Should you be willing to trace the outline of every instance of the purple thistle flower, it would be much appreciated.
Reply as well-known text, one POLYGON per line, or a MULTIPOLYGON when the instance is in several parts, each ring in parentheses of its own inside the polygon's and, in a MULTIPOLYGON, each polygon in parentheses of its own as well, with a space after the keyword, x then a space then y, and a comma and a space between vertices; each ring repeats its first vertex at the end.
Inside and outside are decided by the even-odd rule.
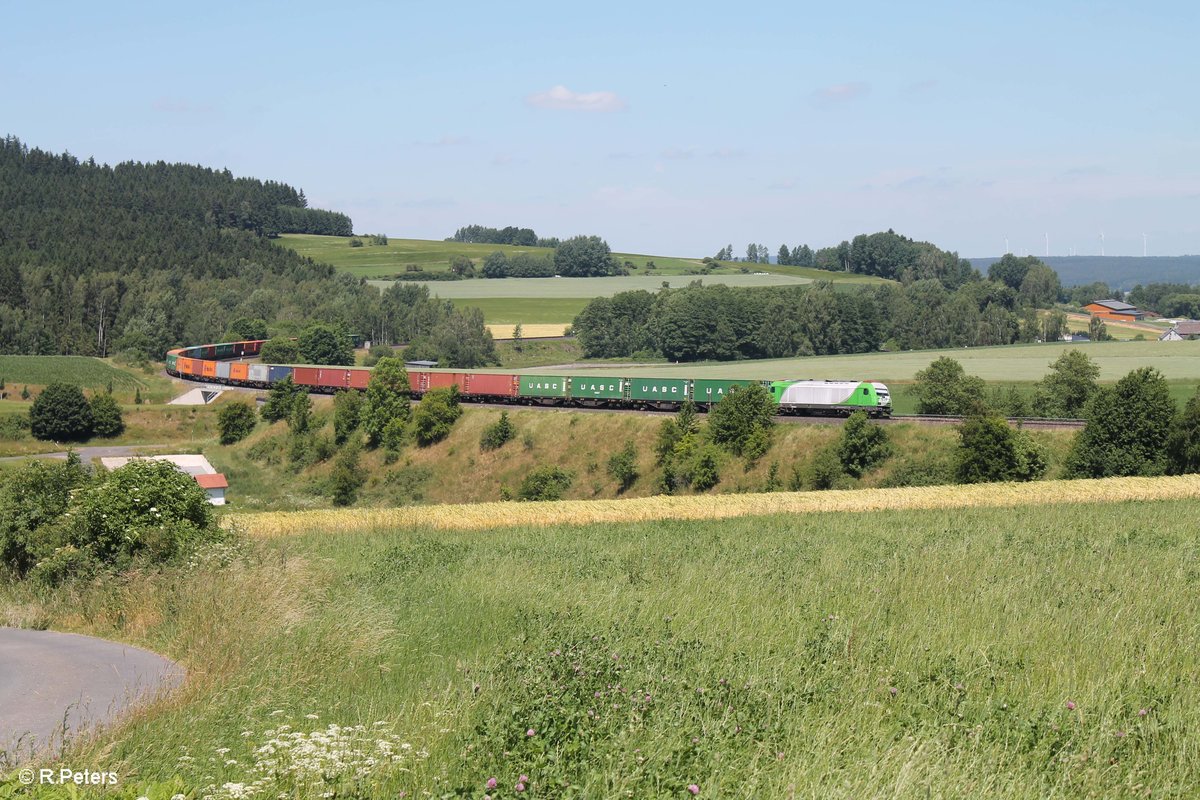
POLYGON ((495 777, 491 777, 486 781, 486 786, 489 790, 497 788, 498 782, 495 777))
POLYGON ((526 732, 526 737, 531 737, 535 736, 536 732, 534 728, 529 728, 526 732))
POLYGON ((1076 705, 1074 701, 1068 700, 1065 705, 1068 710, 1075 710, 1076 705))
POLYGON ((1148 714, 1148 709, 1143 708, 1138 711, 1138 718, 1145 718, 1148 714))
POLYGON ((521 783, 525 783, 529 781, 529 779, 527 775, 523 774, 521 774, 517 780, 521 783))
POLYGON ((687 791, 694 796, 699 794, 701 788, 696 784, 689 784, 687 787, 687 791))
POLYGON ((889 693, 892 697, 896 696, 898 692, 898 688, 893 686, 889 688, 889 693))
POLYGON ((519 793, 525 791, 525 785, 523 782, 519 782, 514 786, 515 791, 519 793))

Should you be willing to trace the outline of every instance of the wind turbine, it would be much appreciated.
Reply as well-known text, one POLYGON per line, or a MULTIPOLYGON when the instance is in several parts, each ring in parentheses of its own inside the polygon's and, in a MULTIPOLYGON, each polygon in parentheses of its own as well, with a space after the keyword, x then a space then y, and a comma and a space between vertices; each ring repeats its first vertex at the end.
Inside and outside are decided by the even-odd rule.
POLYGON ((1004 238, 1005 246, 1004 253, 1007 254, 1010 252, 1009 243, 1009 239, 1006 234, 1004 238))
POLYGON ((1147 233, 1142 233, 1143 241, 1143 257, 1147 257, 1147 233))
POLYGON ((1045 235, 1045 257, 1049 257, 1050 253, 1049 252, 1049 246, 1048 231, 1043 235, 1045 235))
POLYGON ((1103 230, 1100 230, 1099 236, 1100 242, 1101 248, 1100 246, 1101 251, 1100 255, 1105 257, 1105 236, 1103 230))

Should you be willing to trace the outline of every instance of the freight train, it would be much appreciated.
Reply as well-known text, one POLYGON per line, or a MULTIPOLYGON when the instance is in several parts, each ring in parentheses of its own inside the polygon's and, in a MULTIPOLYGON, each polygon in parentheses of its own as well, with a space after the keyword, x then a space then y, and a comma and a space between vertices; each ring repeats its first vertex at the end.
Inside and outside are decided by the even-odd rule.
MULTIPOLYGON (((892 408, 888 387, 880 382, 848 380, 777 380, 595 376, 559 376, 535 374, 504 374, 462 371, 410 370, 408 374, 413 396, 419 397, 431 389, 457 386, 463 401, 554 406, 634 408, 672 411, 689 399, 705 410, 721 400, 734 387, 759 383, 771 392, 782 414, 841 414, 862 410, 873 416, 890 416, 892 408)), ((264 341, 252 340, 179 348, 166 353, 166 371, 173 376, 235 386, 263 389, 288 378, 314 392, 332 393, 349 389, 365 390, 372 372, 369 368, 273 365, 244 361, 258 356, 264 341)))

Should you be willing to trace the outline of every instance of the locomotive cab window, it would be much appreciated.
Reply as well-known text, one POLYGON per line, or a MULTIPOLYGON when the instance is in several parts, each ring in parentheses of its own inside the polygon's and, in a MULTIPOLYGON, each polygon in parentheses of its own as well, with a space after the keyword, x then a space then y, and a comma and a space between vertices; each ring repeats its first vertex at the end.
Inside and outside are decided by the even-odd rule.
POLYGON ((865 395, 869 394, 869 390, 867 388, 863 388, 861 392, 865 395))

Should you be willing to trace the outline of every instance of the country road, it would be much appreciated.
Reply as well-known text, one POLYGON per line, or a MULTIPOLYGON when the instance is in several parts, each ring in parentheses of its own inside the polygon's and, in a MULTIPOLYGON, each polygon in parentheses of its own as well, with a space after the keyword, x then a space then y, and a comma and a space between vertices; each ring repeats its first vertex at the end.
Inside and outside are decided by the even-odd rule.
MULTIPOLYGON (((175 446, 169 443, 151 443, 147 444, 115 446, 76 447, 74 451, 85 465, 91 463, 92 459, 111 457, 128 457, 145 453, 147 449, 163 448, 168 449, 175 446)), ((38 458, 47 458, 65 460, 68 455, 67 451, 56 451, 58 452, 41 453, 13 456, 0 457, 0 462, 13 461, 19 461, 38 458)))
POLYGON ((7 628, 0 628, 0 755, 6 752, 17 761, 29 758, 33 752, 61 744, 62 738, 90 727, 111 723, 124 711, 183 683, 184 669, 160 655, 124 644, 75 634, 7 628))

